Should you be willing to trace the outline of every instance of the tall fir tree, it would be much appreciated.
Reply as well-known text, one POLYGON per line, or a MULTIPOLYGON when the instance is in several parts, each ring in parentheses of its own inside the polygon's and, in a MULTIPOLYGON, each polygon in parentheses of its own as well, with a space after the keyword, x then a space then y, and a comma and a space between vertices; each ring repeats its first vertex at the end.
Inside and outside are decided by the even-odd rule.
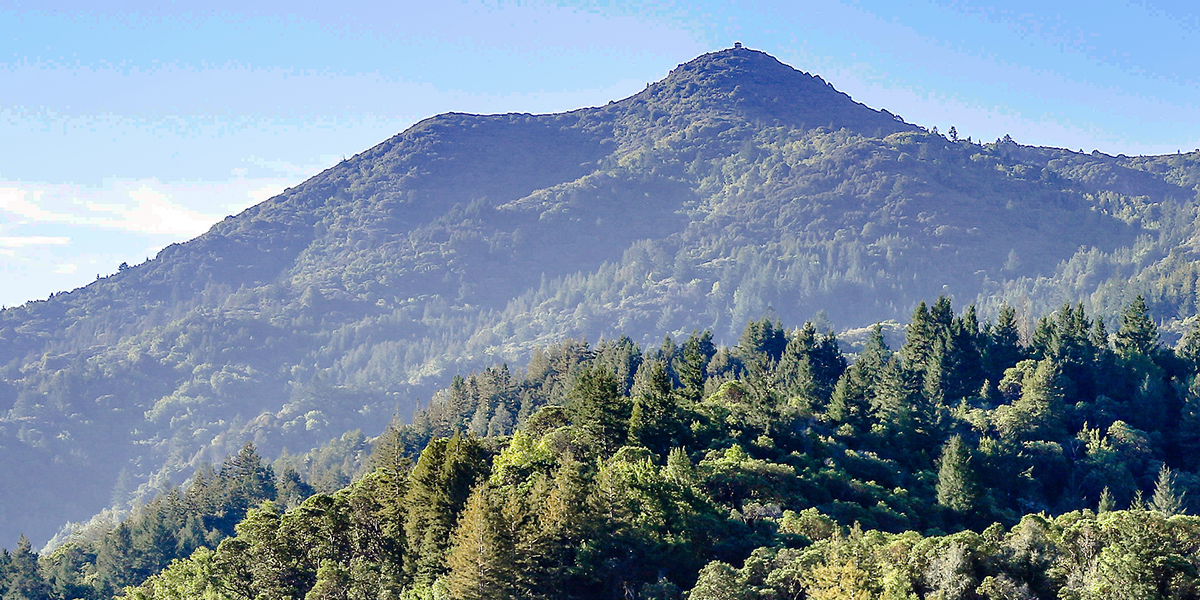
POLYGON ((458 600, 497 600, 514 596, 515 567, 517 563, 513 540, 506 535, 503 518, 487 485, 481 483, 471 494, 458 521, 452 540, 452 548, 447 557, 448 576, 447 585, 452 597, 458 600))
POLYGON ((712 341, 712 333, 707 330, 701 333, 694 331, 685 342, 682 349, 682 359, 676 368, 682 388, 681 393, 689 402, 696 403, 701 401, 704 391, 708 365, 716 354, 716 349, 712 341))
POLYGON ((631 442, 642 445, 663 457, 677 442, 680 435, 675 397, 665 363, 659 360, 643 363, 635 379, 633 390, 632 407, 629 422, 629 438, 631 442))
POLYGON ((629 415, 632 408, 627 398, 620 393, 619 384, 612 371, 600 365, 592 365, 580 372, 570 393, 570 402, 568 406, 573 424, 578 427, 583 441, 593 453, 608 456, 627 440, 629 415))
POLYGON ((1157 326, 1149 314, 1149 310, 1142 295, 1138 295, 1130 305, 1126 307, 1122 314, 1120 327, 1116 335, 1115 342, 1118 351, 1126 354, 1134 352, 1150 356, 1157 348, 1159 337, 1157 326))
POLYGON ((938 469, 938 479, 936 487, 937 503, 959 514, 964 514, 976 509, 979 495, 976 478, 971 462, 971 452, 960 435, 952 435, 943 447, 938 469))

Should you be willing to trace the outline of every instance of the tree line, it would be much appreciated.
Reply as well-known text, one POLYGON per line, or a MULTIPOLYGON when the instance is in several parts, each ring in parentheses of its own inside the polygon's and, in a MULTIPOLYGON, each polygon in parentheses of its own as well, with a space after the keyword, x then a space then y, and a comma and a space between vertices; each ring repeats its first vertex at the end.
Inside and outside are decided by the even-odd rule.
MULTIPOLYGON (((592 345, 572 340, 536 351, 523 371, 503 365, 456 378, 408 425, 393 424, 376 442, 365 475, 335 493, 262 495, 225 539, 216 538, 153 564, 167 569, 124 591, 131 598, 681 598, 687 589, 690 598, 871 598, 1196 597, 1200 521, 1185 514, 1196 496, 1200 406, 1200 335, 1189 334, 1174 348, 1165 347, 1140 297, 1124 309, 1115 334, 1075 304, 1040 318, 1024 338, 1015 311, 1007 307, 985 323, 971 306, 956 315, 948 298, 916 307, 901 348, 889 348, 877 326, 858 356, 845 355, 835 335, 810 323, 790 330, 770 318, 750 322, 735 347, 718 347, 706 331, 644 350, 625 337, 592 345)), ((79 548, 70 545, 36 561, 26 544, 4 558, 5 590, 25 589, 19 565, 42 564, 45 597, 85 597, 65 588, 51 567, 79 548)))

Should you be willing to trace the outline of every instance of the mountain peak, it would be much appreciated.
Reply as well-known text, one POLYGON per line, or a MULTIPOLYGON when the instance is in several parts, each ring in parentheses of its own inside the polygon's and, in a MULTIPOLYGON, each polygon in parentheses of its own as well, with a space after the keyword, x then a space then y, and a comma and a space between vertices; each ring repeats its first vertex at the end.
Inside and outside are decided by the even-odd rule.
POLYGON ((867 135, 881 135, 916 128, 885 110, 875 110, 857 102, 819 77, 793 68, 765 52, 738 46, 704 54, 677 67, 664 79, 637 96, 685 109, 735 112, 744 118, 782 125, 795 126, 844 128, 867 135))

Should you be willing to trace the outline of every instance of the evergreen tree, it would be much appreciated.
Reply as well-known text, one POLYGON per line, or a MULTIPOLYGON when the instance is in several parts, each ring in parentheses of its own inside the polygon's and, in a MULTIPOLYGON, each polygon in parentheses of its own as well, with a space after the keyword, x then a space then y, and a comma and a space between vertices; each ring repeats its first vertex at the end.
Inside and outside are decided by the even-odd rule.
POLYGON ((1029 356, 1035 360, 1039 360, 1051 356, 1054 344, 1055 330, 1053 320, 1048 316, 1044 316, 1038 319, 1031 336, 1029 350, 1029 356))
POLYGON ((404 531, 407 548, 404 564, 405 572, 411 582, 426 586, 432 585, 435 579, 445 572, 445 556, 457 517, 475 484, 487 474, 484 451, 475 439, 464 438, 457 434, 453 438, 434 440, 424 450, 412 472, 405 500, 406 508, 404 531))
POLYGON ((1130 305, 1126 307, 1122 315, 1120 328, 1116 335, 1116 347, 1119 352, 1126 353, 1136 352, 1151 357, 1157 348, 1159 337, 1157 327, 1150 315, 1148 308, 1142 296, 1138 295, 1130 305))
POLYGON ((871 407, 874 424, 872 430, 884 435, 880 441, 894 448, 906 448, 908 452, 902 457, 907 464, 922 461, 925 452, 933 451, 940 436, 941 416, 936 408, 927 402, 922 390, 920 373, 907 369, 895 355, 882 370, 871 407))
POLYGON ((742 600, 745 596, 736 571, 728 563, 714 561, 705 566, 700 572, 697 582, 688 595, 688 600, 742 600))
POLYGON ((50 600, 52 590, 43 577, 38 561, 38 555, 32 551, 30 540, 21 534, 16 550, 8 558, 6 572, 6 589, 3 595, 3 600, 50 600))
POLYGON ((914 311, 906 330, 905 342, 901 350, 905 366, 910 369, 923 372, 926 368, 934 350, 934 345, 938 336, 937 326, 930 314, 927 304, 922 301, 914 311))
POLYGON ((835 422, 848 424, 861 433, 870 429, 869 420, 871 404, 877 393, 877 386, 883 367, 890 361, 891 353, 884 339, 881 324, 876 324, 871 330, 863 349, 855 363, 847 368, 839 378, 832 394, 826 415, 835 422))
POLYGON ((971 465, 971 452, 959 435, 954 435, 944 445, 939 463, 937 491, 937 503, 961 514, 975 510, 978 497, 975 474, 971 465))
POLYGON ((990 329, 986 346, 987 350, 987 375, 990 380, 999 381, 1003 375, 1004 370, 1014 365, 1025 357, 1020 341, 1020 331, 1016 321, 1016 314, 1013 308, 1005 304, 1000 309, 995 322, 990 329))
POLYGON ((707 330, 701 333, 693 332, 683 346, 682 353, 682 359, 676 368, 682 387, 681 392, 686 399, 694 403, 699 402, 702 398, 705 382, 707 378, 707 367, 717 352, 712 340, 712 333, 707 330))
POLYGON ((813 361, 813 355, 817 345, 817 337, 815 328, 811 322, 807 322, 803 328, 792 335, 780 357, 776 370, 776 377, 781 391, 788 396, 800 399, 803 404, 810 407, 817 407, 824 403, 813 361))
POLYGON ((238 452, 225 460, 218 474, 214 485, 221 495, 221 510, 214 520, 214 526, 227 535, 232 534, 234 526, 250 508, 256 506, 264 500, 274 500, 276 496, 275 480, 272 468, 259 455, 253 443, 247 442, 238 452))
POLYGON ((1115 501, 1108 486, 1104 486, 1098 502, 1097 513, 1102 513, 1109 512, 1115 509, 1115 501))
POLYGON ((747 369, 751 377, 762 377, 779 361, 788 343, 785 332, 778 323, 765 317, 759 321, 750 321, 743 331, 737 347, 737 354, 747 369))
POLYGON ((1030 374, 1026 375, 1021 386, 1021 394, 1019 400, 1010 406, 1003 406, 997 418, 997 425, 1002 435, 1009 439, 1029 440, 1034 439, 1054 439, 1061 435, 1065 408, 1060 369, 1050 358, 1037 362, 1036 369, 1030 374))
POLYGON ((1154 491, 1149 502, 1149 508, 1159 512, 1168 517, 1185 512, 1183 494, 1175 492, 1175 476, 1167 466, 1163 464, 1160 468, 1154 491))
POLYGON ((506 536, 502 517, 491 496, 489 489, 485 484, 478 486, 468 499, 453 536, 452 549, 447 558, 449 572, 447 583, 450 592, 455 600, 480 600, 509 598, 514 596, 513 582, 515 578, 514 568, 517 560, 513 546, 513 540, 506 536))
POLYGON ((602 366, 593 365, 580 372, 571 391, 569 408, 573 424, 577 426, 583 441, 591 450, 605 456, 609 455, 627 439, 629 415, 631 408, 627 398, 621 395, 617 381, 612 371, 602 366))
POLYGON ((632 407, 629 422, 629 442, 643 445, 659 455, 663 455, 678 442, 679 433, 677 409, 673 392, 665 364, 661 361, 656 360, 643 364, 635 379, 632 407))

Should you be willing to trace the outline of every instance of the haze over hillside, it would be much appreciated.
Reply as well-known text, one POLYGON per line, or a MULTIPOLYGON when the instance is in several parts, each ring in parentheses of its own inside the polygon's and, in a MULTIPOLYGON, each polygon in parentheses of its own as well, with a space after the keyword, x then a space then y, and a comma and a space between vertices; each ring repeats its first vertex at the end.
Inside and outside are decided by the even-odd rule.
POLYGON ((518 361, 534 346, 568 337, 641 336, 642 344, 708 327, 720 341, 732 341, 748 319, 774 314, 791 324, 821 312, 839 329, 906 317, 916 301, 948 293, 960 304, 978 300, 987 316, 1005 300, 1036 313, 1068 301, 1085 301, 1091 314, 1109 315, 1140 291, 1167 327, 1195 313, 1198 154, 1124 158, 1021 145, 1008 140, 985 144, 940 135, 856 102, 824 81, 747 48, 702 55, 631 98, 560 115, 435 116, 150 260, 81 289, 0 313, 0 478, 38 483, 0 490, 0 541, 23 531, 40 542, 61 525, 131 499, 137 484, 149 493, 253 439, 265 455, 305 449, 355 427, 378 433, 394 413, 405 415, 458 371, 503 360, 518 361))

